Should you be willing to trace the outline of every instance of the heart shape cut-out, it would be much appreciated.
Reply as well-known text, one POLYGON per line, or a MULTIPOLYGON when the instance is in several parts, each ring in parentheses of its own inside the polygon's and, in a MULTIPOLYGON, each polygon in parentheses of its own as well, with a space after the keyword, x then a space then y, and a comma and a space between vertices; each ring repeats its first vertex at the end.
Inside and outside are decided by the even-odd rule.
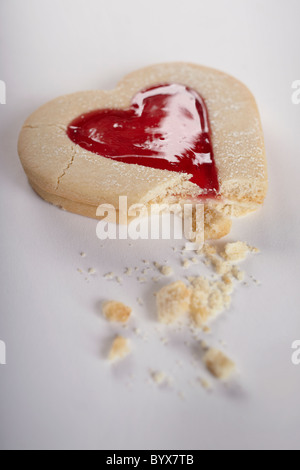
POLYGON ((121 162, 140 165, 153 168, 191 174, 193 175, 191 181, 203 189, 203 196, 215 197, 219 191, 219 185, 211 138, 211 133, 208 112, 204 101, 197 92, 183 85, 175 84, 168 84, 149 88, 140 92, 133 98, 131 107, 125 110, 115 109, 106 109, 98 110, 79 116, 68 127, 67 134, 72 141, 83 148, 96 154, 121 162))

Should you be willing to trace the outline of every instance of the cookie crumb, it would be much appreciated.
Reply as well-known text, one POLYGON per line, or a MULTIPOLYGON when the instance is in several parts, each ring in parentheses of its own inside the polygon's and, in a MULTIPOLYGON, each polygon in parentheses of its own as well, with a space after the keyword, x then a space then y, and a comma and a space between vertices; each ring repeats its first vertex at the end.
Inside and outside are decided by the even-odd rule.
POLYGON ((85 252, 81 252, 80 255, 83 259, 84 258, 87 256, 85 252))
POLYGON ((131 276, 133 272, 133 269, 131 268, 126 268, 124 274, 128 276, 131 276))
POLYGON ((129 340, 121 336, 117 336, 114 340, 108 356, 110 362, 111 361, 112 362, 123 359, 129 355, 131 351, 130 342, 129 340))
POLYGON ((97 272, 95 268, 90 268, 89 267, 88 274, 93 275, 97 273, 95 272, 97 272))
POLYGON ((222 254, 223 258, 230 262, 237 262, 245 260, 250 251, 252 250, 247 243, 239 241, 238 242, 230 243, 226 244, 224 251, 222 254))
POLYGON ((165 276, 165 277, 169 277, 173 275, 174 275, 174 273, 173 269, 169 266, 162 266, 160 270, 161 274, 165 276))
POLYGON ((199 381, 203 388, 207 390, 211 390, 212 389, 212 385, 210 381, 206 379, 200 378, 199 381))
POLYGON ((165 373, 160 371, 161 372, 153 372, 152 371, 151 376, 153 380, 157 385, 161 385, 166 382, 167 378, 165 373))
POLYGON ((182 261, 182 265, 184 269, 188 269, 190 267, 190 263, 191 264, 189 259, 185 259, 182 261))
POLYGON ((205 354, 204 358, 204 362, 206 366, 210 373, 218 379, 222 380, 226 380, 230 378, 236 370, 236 366, 234 362, 230 359, 221 351, 217 349, 212 348, 205 354))
POLYGON ((115 278, 115 274, 112 272, 105 274, 104 277, 106 280, 113 280, 115 278))
POLYGON ((186 314, 189 309, 191 291, 186 286, 181 280, 172 284, 166 286, 161 289, 157 294, 157 303, 158 317, 160 322, 166 324, 171 324, 182 318, 186 314))
POLYGON ((129 307, 120 302, 115 301, 105 302, 102 308, 103 314, 109 322, 126 323, 129 319, 131 315, 132 311, 133 310, 129 307))
POLYGON ((235 279, 241 282, 242 281, 244 281, 246 273, 238 268, 237 266, 233 266, 232 270, 231 271, 232 275, 236 278, 235 279))

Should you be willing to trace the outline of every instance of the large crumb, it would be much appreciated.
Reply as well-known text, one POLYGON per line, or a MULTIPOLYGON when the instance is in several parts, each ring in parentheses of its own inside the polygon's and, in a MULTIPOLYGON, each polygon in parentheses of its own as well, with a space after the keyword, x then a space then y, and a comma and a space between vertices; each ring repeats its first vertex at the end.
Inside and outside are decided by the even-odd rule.
POLYGON ((211 349, 204 355, 204 362, 207 368, 211 373, 213 375, 217 378, 221 380, 225 380, 231 377, 236 370, 236 366, 234 362, 225 355, 222 351, 215 349, 211 349))
POLYGON ((163 288, 157 293, 157 303, 158 317, 160 322, 166 324, 170 324, 175 322, 181 318, 186 314, 189 309, 191 292, 182 281, 178 281, 163 288))
POLYGON ((231 285, 220 281, 210 281, 203 277, 198 277, 192 283, 193 287, 191 297, 190 312, 193 320, 196 326, 201 327, 221 313, 227 308, 228 308, 231 302, 230 293, 231 289, 233 289, 231 285))
POLYGON ((130 354, 131 351, 130 344, 129 340, 123 337, 119 336, 117 337, 116 337, 113 343, 108 356, 109 360, 113 362, 119 360, 123 359, 130 354))
POLYGON ((107 320, 111 322, 124 323, 126 323, 129 319, 131 315, 132 311, 132 309, 123 304, 124 303, 114 301, 110 301, 105 303, 102 308, 103 313, 107 320))
POLYGON ((245 260, 251 249, 248 244, 244 242, 238 241, 238 242, 226 244, 225 248, 224 249, 224 253, 221 254, 224 258, 224 259, 230 262, 237 262, 245 260))

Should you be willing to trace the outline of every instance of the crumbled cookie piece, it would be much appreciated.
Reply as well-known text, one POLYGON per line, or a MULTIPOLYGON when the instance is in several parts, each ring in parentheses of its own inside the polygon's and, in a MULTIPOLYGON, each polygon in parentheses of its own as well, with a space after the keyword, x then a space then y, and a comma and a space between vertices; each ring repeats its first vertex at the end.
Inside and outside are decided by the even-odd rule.
POLYGON ((203 388, 207 390, 211 390, 212 389, 212 385, 211 382, 206 379, 202 378, 200 378, 199 381, 203 388))
POLYGON ((210 240, 223 238, 225 236, 230 232, 232 225, 232 220, 224 215, 220 212, 212 207, 205 206, 205 218, 204 222, 205 240, 210 240))
POLYGON ((232 263, 233 262, 237 262, 245 260, 251 249, 248 244, 244 242, 238 241, 238 242, 226 244, 223 254, 222 252, 222 257, 226 260, 232 263))
POLYGON ((152 371, 151 376, 153 380, 157 385, 161 385, 166 382, 167 378, 165 373, 160 371, 161 372, 153 372, 152 371))
POLYGON ((169 277, 173 275, 174 273, 173 269, 169 266, 162 266, 160 270, 161 274, 167 277, 169 277))
POLYGON ((191 296, 190 313, 195 325, 201 327, 226 309, 230 305, 231 299, 228 294, 231 288, 229 289, 226 284, 219 281, 210 281, 204 277, 200 277, 195 279, 192 283, 193 288, 191 296))
POLYGON ((128 276, 132 276, 133 270, 132 268, 127 268, 126 267, 125 272, 124 274, 128 276))
POLYGON ((166 324, 171 324, 182 318, 189 310, 191 291, 187 287, 182 281, 179 281, 164 287, 157 293, 157 303, 158 317, 160 322, 166 324))
POLYGON ((245 278, 245 272, 240 270, 237 266, 233 266, 231 272, 234 277, 239 281, 243 281, 245 278))
POLYGON ((115 278, 115 274, 112 272, 105 274, 104 277, 106 280, 113 280, 115 278))
POLYGON ((89 268, 88 272, 91 276, 92 275, 96 274, 96 269, 94 268, 89 268))
POLYGON ((182 267, 183 265, 184 269, 188 269, 189 268, 191 263, 189 259, 184 259, 182 262, 182 267))
POLYGON ((109 301, 111 302, 106 302, 103 306, 102 310, 104 315, 108 321, 113 322, 122 323, 126 323, 129 319, 131 315, 132 311, 132 309, 123 304, 124 303, 113 301, 109 301))
POLYGON ((217 378, 221 380, 226 380, 230 378, 236 370, 236 366, 234 362, 225 355, 222 351, 215 349, 211 349, 204 355, 204 362, 207 368, 210 372, 213 375, 217 378))
POLYGON ((112 362, 123 359, 129 355, 131 351, 130 342, 129 340, 121 336, 117 336, 114 340, 108 356, 109 360, 112 362))

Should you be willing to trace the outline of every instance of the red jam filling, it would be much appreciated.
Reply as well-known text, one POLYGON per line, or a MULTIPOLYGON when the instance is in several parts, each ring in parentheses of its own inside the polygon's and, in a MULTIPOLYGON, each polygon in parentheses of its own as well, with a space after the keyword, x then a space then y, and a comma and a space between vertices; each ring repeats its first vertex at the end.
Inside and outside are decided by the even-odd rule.
POLYGON ((214 158, 209 118, 206 104, 199 94, 192 89, 178 84, 170 84, 149 88, 138 93, 132 100, 131 107, 125 110, 121 109, 106 109, 96 110, 78 117, 68 126, 67 133, 69 137, 74 143, 91 152, 124 163, 135 164, 158 169, 193 174, 191 181, 203 189, 203 196, 210 197, 216 197, 219 192, 219 185, 216 165, 214 158))

